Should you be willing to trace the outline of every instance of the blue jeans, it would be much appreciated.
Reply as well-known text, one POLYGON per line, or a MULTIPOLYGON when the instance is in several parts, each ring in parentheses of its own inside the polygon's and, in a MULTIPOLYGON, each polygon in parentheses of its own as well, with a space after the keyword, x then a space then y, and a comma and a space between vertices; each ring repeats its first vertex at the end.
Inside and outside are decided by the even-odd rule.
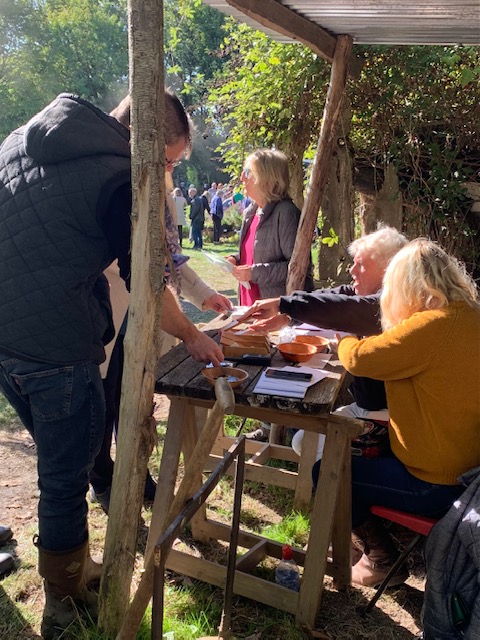
MULTIPOLYGON (((352 527, 361 526, 370 516, 370 506, 377 505, 396 509, 414 514, 432 517, 442 517, 466 488, 461 485, 444 485, 434 484, 421 480, 410 474, 404 465, 394 456, 371 458, 356 456, 352 456, 352 527)), ((315 486, 317 485, 321 459, 312 468, 312 474, 315 486)))
POLYGON ((201 249, 203 248, 203 223, 192 222, 191 228, 192 230, 192 239, 194 243, 194 248, 201 249))
POLYGON ((40 544, 46 549, 53 551, 63 551, 82 545, 88 537, 86 493, 88 489, 88 475, 102 442, 105 420, 105 405, 103 388, 98 365, 88 362, 72 365, 55 365, 23 360, 0 353, 0 389, 15 409, 36 443, 38 460, 38 481, 40 492, 38 511, 40 544))

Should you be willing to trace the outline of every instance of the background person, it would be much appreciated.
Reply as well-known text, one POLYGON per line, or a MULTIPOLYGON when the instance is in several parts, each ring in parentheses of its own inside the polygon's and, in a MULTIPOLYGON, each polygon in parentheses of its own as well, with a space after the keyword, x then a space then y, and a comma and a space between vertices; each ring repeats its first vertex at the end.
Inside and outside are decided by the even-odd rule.
MULTIPOLYGON (((239 305, 249 306, 259 299, 285 293, 288 268, 293 250, 301 212, 294 204, 289 195, 290 178, 287 157, 280 151, 262 149, 256 151, 247 157, 241 176, 245 193, 253 202, 244 212, 240 234, 240 253, 226 258, 234 267, 233 274, 240 284, 249 282, 250 288, 239 286, 239 305)), ((269 437, 270 425, 262 422, 262 427, 246 436, 259 441, 267 441, 269 437)), ((313 287, 312 266, 311 259, 304 286, 310 291, 313 287)))
POLYGON ((222 231, 222 222, 224 210, 222 200, 224 193, 220 188, 210 202, 210 213, 212 217, 213 225, 213 242, 216 244, 220 242, 221 235, 222 231))
MULTIPOLYGON (((373 587, 381 582, 399 555, 380 520, 370 515, 370 507, 374 504, 432 517, 442 516, 464 490, 457 480, 459 476, 480 464, 478 437, 480 422, 480 304, 475 283, 466 273, 464 267, 435 243, 425 239, 413 241, 397 253, 386 270, 381 297, 383 334, 362 339, 352 336, 343 337, 338 343, 338 355, 345 368, 355 375, 368 376, 385 381, 391 426, 389 432, 393 456, 374 458, 352 457, 352 530, 364 543, 364 554, 352 570, 352 582, 373 587)), ((409 572, 402 566, 390 584, 398 584, 406 579, 409 572)), ((318 462, 313 471, 318 476, 318 462)))
POLYGON ((190 187, 189 191, 190 203, 190 211, 191 227, 193 246, 194 250, 201 250, 203 247, 203 231, 205 219, 204 205, 200 197, 198 196, 197 191, 194 187, 190 187))
MULTIPOLYGON (((40 493, 38 514, 39 526, 39 574, 44 578, 45 602, 41 631, 44 638, 54 638, 77 617, 77 607, 85 609, 94 620, 97 613, 97 597, 86 588, 89 568, 87 505, 88 475, 101 443, 105 426, 105 400, 99 365, 105 358, 104 345, 114 337, 108 284, 102 272, 117 258, 121 276, 130 281, 131 207, 130 99, 126 97, 110 116, 82 98, 63 93, 25 125, 10 134, 0 146, 0 228, 2 239, 0 250, 0 388, 36 442, 40 493), (12 308, 17 309, 12 322, 12 308)), ((166 287, 163 299, 162 328, 184 340, 191 355, 200 361, 218 363, 224 356, 216 344, 196 328, 181 311, 173 293, 166 287)), ((188 117, 176 96, 166 91, 166 164, 173 164, 190 144, 188 117)))
MULTIPOLYGON (((288 195, 290 180, 287 156, 279 151, 262 149, 256 151, 247 157, 241 177, 244 187, 245 194, 253 200, 252 204, 245 210, 240 233, 240 252, 227 258, 235 267, 232 274, 240 282, 250 282, 250 289, 239 286, 239 305, 249 306, 259 299, 286 294, 288 267, 292 254, 301 213, 288 195)), ((313 287, 311 260, 310 265, 305 281, 305 288, 310 291, 313 287)))
POLYGON ((175 206, 176 214, 176 219, 178 231, 178 239, 180 247, 182 247, 183 235, 183 228, 187 223, 185 212, 187 204, 187 202, 182 193, 180 188, 176 187, 173 191, 173 198, 175 206))

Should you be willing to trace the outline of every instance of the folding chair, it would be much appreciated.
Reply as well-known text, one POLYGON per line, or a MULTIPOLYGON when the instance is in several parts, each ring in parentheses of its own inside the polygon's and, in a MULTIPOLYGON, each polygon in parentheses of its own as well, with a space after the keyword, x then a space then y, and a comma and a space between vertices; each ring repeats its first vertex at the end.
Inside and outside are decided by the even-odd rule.
POLYGON ((387 587, 391 578, 406 559, 408 555, 420 541, 424 537, 428 536, 431 530, 439 520, 423 516, 416 515, 385 507, 373 505, 369 510, 372 514, 395 523, 403 526, 417 533, 413 540, 406 546, 369 602, 361 611, 362 615, 371 611, 387 587))

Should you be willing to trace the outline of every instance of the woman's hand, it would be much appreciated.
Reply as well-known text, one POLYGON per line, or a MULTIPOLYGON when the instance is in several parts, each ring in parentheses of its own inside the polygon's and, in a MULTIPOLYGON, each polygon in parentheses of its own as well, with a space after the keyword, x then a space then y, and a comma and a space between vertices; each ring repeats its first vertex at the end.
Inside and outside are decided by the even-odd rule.
POLYGON ((239 266, 235 266, 232 273, 233 275, 238 281, 243 282, 245 281, 250 282, 252 278, 252 267, 249 265, 241 265, 239 266))
POLYGON ((230 299, 223 295, 224 294, 216 293, 209 297, 203 302, 202 309, 209 309, 219 313, 232 310, 233 309, 233 305, 230 299))
POLYGON ((290 320, 290 317, 284 314, 279 313, 271 318, 263 320, 256 321, 251 324, 245 329, 245 333, 267 334, 267 333, 279 331, 289 324, 290 320))

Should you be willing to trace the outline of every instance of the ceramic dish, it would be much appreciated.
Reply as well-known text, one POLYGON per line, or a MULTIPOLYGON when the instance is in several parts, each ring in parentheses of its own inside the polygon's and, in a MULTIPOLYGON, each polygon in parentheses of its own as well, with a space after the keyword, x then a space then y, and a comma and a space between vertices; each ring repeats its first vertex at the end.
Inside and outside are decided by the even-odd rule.
POLYGON ((317 353, 317 349, 315 346, 307 344, 303 344, 296 342, 290 342, 288 343, 282 343, 278 345, 278 349, 285 360, 289 362, 300 363, 305 362, 312 358, 317 353))
POLYGON ((232 388, 235 388, 241 385, 249 376, 245 370, 233 367, 210 367, 202 370, 203 376, 214 386, 217 378, 221 377, 225 377, 232 388))
POLYGON ((310 345, 312 345, 316 348, 316 352, 319 353, 324 352, 327 348, 330 342, 329 339, 325 338, 321 336, 307 335, 300 335, 295 338, 295 343, 310 345))

